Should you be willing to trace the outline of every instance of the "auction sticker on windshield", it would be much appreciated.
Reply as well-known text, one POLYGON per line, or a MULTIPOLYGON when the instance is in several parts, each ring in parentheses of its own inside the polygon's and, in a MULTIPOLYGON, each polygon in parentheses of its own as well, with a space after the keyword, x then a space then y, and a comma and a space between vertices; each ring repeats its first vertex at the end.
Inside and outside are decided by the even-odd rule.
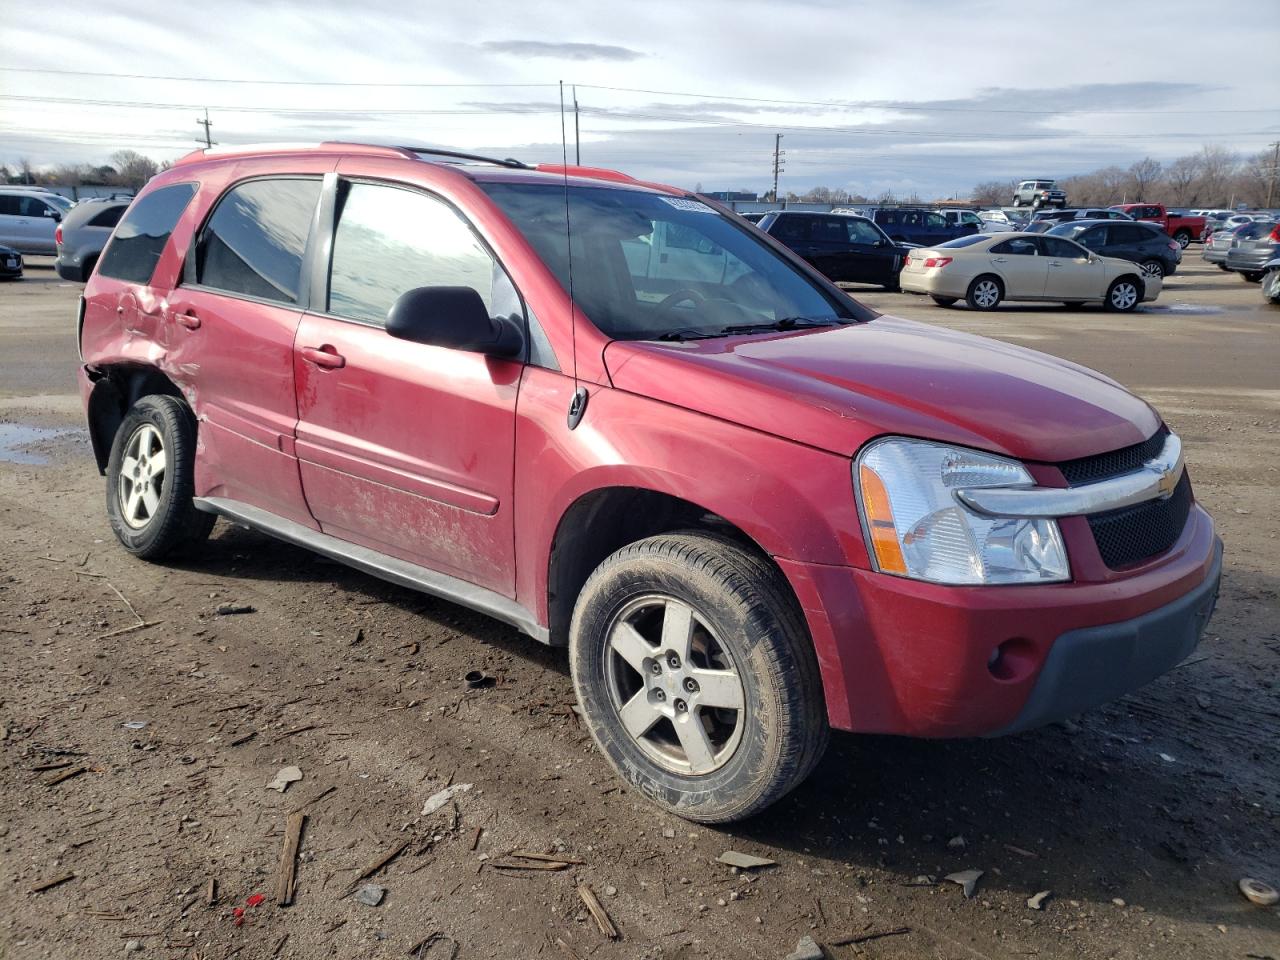
POLYGON ((684 198, 664 197, 659 198, 674 208, 690 212, 705 213, 715 214, 717 211, 703 203, 699 201, 684 198))

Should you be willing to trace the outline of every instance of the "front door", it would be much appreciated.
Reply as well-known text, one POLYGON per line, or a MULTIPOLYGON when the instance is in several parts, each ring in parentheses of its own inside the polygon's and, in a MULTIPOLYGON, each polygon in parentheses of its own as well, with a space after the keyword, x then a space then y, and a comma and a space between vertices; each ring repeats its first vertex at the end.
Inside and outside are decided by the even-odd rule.
POLYGON ((1091 260, 1087 250, 1077 244, 1059 237, 1043 236, 1039 238, 1043 247, 1047 262, 1046 280, 1044 293, 1046 298, 1068 301, 1095 299, 1100 298, 1105 292, 1103 280, 1105 272, 1101 261, 1091 260))
POLYGON ((513 484, 515 408, 522 363, 392 338, 385 330, 387 312, 402 292, 422 286, 470 286, 479 292, 493 315, 523 314, 520 301, 507 275, 457 211, 439 199, 416 190, 371 182, 338 180, 327 297, 305 314, 298 330, 294 360, 298 401, 297 453, 307 504, 324 532, 511 596, 514 592, 513 539, 513 484))
POLYGON ((196 495, 243 502, 312 528, 316 526, 305 507, 297 464, 291 453, 297 414, 293 377, 293 344, 300 317, 304 254, 322 183, 318 177, 251 179, 231 188, 218 202, 189 254, 182 283, 171 292, 163 323, 170 325, 171 361, 187 370, 192 386, 190 401, 200 421, 200 450, 197 459, 196 495))

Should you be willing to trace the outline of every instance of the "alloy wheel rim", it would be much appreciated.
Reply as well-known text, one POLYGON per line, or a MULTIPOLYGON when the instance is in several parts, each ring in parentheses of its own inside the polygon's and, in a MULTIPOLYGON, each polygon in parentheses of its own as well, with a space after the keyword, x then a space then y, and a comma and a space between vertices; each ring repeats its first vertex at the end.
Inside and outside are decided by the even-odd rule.
POLYGON ((1114 306, 1120 309, 1126 309, 1134 304, 1137 298, 1137 293, 1133 285, 1128 283, 1117 285, 1113 291, 1111 299, 1114 306))
POLYGON ((161 434, 152 424, 144 424, 136 429, 127 442, 120 467, 117 491, 121 517, 130 528, 137 530, 145 528, 155 516, 159 506, 167 469, 167 456, 161 434))
POLYGON ((618 612, 609 627, 604 667, 609 698, 625 731, 642 751, 665 771, 684 776, 704 776, 726 765, 740 744, 745 724, 745 689, 732 655, 701 615, 690 604, 669 595, 651 594, 632 600, 618 612))
POLYGON ((981 307, 991 307, 998 301, 999 291, 995 283, 991 281, 984 281, 977 286, 975 290, 975 300, 981 307))
POLYGON ((1159 264, 1155 262, 1150 262, 1143 265, 1142 271, 1144 276, 1151 278, 1153 277, 1158 278, 1163 276, 1163 270, 1159 264))

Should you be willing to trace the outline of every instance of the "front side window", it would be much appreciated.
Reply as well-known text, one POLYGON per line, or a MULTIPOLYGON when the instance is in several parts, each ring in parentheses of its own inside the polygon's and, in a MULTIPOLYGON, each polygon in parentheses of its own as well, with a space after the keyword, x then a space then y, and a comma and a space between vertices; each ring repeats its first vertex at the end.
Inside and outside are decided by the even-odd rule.
POLYGON ((590 319, 607 335, 619 339, 652 339, 666 335, 720 336, 728 326, 765 325, 802 319, 836 323, 852 318, 852 311, 742 225, 697 200, 622 187, 571 186, 568 190, 560 184, 485 182, 480 184, 510 219, 590 319), (685 241, 691 233, 699 238, 695 248, 671 246, 667 241, 673 229, 685 241))
POLYGON ((1088 256, 1087 252, 1078 245, 1062 238, 1050 236, 1040 238, 1047 256, 1063 259, 1084 259, 1088 256))
POLYGON ((382 325, 398 296, 411 289, 427 286, 464 286, 477 290, 492 316, 524 315, 517 293, 505 273, 457 212, 441 200, 412 190, 359 182, 344 184, 339 195, 329 282, 328 313, 382 325))
POLYGON ((134 201, 118 224, 102 256, 97 269, 99 275, 136 283, 148 283, 175 226, 197 190, 195 183, 179 183, 153 190, 134 201))
POLYGON ((846 222, 847 237, 848 241, 855 244, 874 245, 888 240, 884 234, 871 223, 865 220, 849 218, 846 222))
POLYGON ((202 232, 196 248, 196 278, 199 285, 220 291, 289 304, 298 303, 302 264, 308 235, 321 186, 320 179, 257 179, 236 185, 223 196, 202 232))

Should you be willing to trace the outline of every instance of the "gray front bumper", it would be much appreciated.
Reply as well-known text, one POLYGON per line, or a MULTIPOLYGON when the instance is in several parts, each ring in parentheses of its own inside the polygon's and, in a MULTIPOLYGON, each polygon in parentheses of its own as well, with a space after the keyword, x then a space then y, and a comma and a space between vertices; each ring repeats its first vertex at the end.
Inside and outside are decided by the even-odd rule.
POLYGON ((1036 728, 1110 702, 1143 686, 1172 669, 1194 650, 1213 612, 1218 597, 1222 560, 1222 541, 1216 541, 1213 565, 1204 581, 1192 591, 1162 607, 1128 621, 1070 631, 1060 636, 1054 643, 1027 702, 1013 723, 990 736, 998 736, 1036 728))

